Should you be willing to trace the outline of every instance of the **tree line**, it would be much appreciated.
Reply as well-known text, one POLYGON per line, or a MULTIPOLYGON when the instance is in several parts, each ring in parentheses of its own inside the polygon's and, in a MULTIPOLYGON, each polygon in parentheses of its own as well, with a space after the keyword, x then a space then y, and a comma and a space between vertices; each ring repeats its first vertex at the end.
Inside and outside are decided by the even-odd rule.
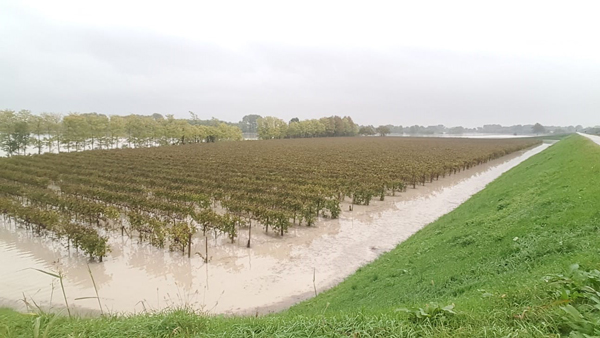
POLYGON ((359 130, 359 135, 374 135, 378 134, 383 136, 387 134, 422 135, 437 135, 448 134, 452 135, 471 134, 477 133, 482 134, 529 135, 549 133, 558 134, 572 133, 585 130, 583 126, 579 125, 575 126, 544 126, 539 123, 531 125, 523 125, 503 126, 496 124, 483 125, 482 127, 470 128, 461 126, 447 127, 443 125, 435 125, 425 126, 417 125, 407 126, 383 125, 376 127, 371 125, 365 126, 361 126, 359 130))
POLYGON ((294 118, 287 122, 277 117, 252 114, 244 116, 242 120, 237 123, 221 121, 215 118, 203 120, 191 111, 189 119, 177 119, 172 115, 137 115, 133 114, 125 116, 93 113, 70 113, 65 115, 54 113, 33 114, 29 111, 0 110, 0 149, 9 156, 34 152, 39 154, 43 152, 79 151, 89 149, 134 148, 192 143, 207 143, 225 140, 242 140, 244 133, 255 135, 260 139, 273 139, 379 135, 398 134, 421 135, 479 133, 511 133, 516 135, 548 133, 565 133, 583 130, 583 126, 571 127, 545 127, 540 124, 508 127, 497 125, 487 125, 478 128, 448 127, 441 125, 424 127, 416 125, 408 127, 389 125, 371 126, 359 126, 348 116, 333 116, 316 119, 301 120, 294 118))
POLYGON ((258 138, 263 139, 303 138, 355 136, 359 134, 359 126, 353 122, 352 118, 348 116, 341 117, 337 116, 324 117, 319 119, 313 119, 301 120, 294 118, 287 123, 283 120, 279 118, 271 116, 267 116, 256 119, 258 138))
POLYGON ((195 113, 190 112, 190 119, 177 119, 172 115, 164 116, 156 113, 151 115, 109 115, 94 113, 70 113, 65 115, 57 113, 44 113, 37 115, 28 110, 15 111, 11 110, 0 110, 0 149, 9 156, 22 155, 33 152, 40 154, 44 152, 78 151, 89 149, 135 148, 193 143, 207 143, 225 140, 243 140, 243 133, 255 134, 261 139, 302 138, 323 137, 354 136, 359 135, 359 126, 348 116, 333 116, 317 119, 301 120, 294 118, 287 123, 283 120, 272 116, 263 117, 256 114, 245 115, 239 123, 224 122, 215 118, 207 120, 199 119, 195 113))
POLYGON ((23 110, 16 112, 12 110, 0 110, 0 149, 5 152, 8 156, 24 154, 33 147, 38 154, 44 152, 78 151, 88 149, 105 149, 131 147, 143 147, 219 141, 224 140, 242 140, 242 132, 239 128, 214 119, 210 125, 194 124, 193 120, 177 119, 170 115, 153 114, 149 116, 139 115, 133 115, 124 116, 93 113, 70 113, 66 115, 55 113, 44 113, 37 115, 27 110, 23 110))

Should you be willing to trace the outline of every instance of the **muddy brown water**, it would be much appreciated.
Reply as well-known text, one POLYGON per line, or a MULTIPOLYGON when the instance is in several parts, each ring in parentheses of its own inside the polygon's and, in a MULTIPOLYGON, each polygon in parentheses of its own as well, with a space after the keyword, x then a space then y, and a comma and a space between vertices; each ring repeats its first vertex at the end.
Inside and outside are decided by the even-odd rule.
MULTIPOLYGON (((137 239, 111 234, 110 243, 112 251, 103 263, 89 263, 105 313, 136 313, 185 306, 210 313, 233 314, 262 314, 283 309, 312 296, 335 285, 364 265, 388 251, 426 225, 452 210, 506 171, 551 145, 545 144, 526 151, 522 151, 407 191, 382 202, 376 201, 369 206, 354 206, 354 211, 348 211, 348 204, 342 206, 344 211, 338 220, 321 220, 313 227, 293 227, 282 237, 253 228, 251 249, 246 248, 247 234, 244 230, 233 245, 224 237, 209 236, 209 263, 205 264, 198 254, 189 259, 185 256, 138 243, 137 239)), ((47 309, 61 309, 65 305, 58 280, 33 269, 55 272, 60 271, 64 274, 64 286, 71 309, 81 315, 99 313, 99 305, 96 299, 75 299, 96 296, 88 270, 88 260, 82 253, 67 250, 63 244, 46 237, 39 237, 26 230, 4 221, 0 223, 0 306, 7 306, 23 311, 28 310, 23 299, 47 309)), ((192 252, 204 253, 205 243, 203 238, 196 238, 192 252)))

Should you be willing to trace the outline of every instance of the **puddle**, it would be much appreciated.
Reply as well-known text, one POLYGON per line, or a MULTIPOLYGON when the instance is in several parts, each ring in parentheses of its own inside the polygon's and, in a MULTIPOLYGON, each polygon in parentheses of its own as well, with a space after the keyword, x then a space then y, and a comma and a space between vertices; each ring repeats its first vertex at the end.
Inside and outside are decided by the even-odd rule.
MULTIPOLYGON (((252 248, 246 248, 247 232, 242 229, 239 237, 233 245, 223 236, 216 238, 212 235, 208 239, 210 262, 206 265, 198 254, 189 259, 179 253, 171 253, 114 233, 109 240, 112 251, 103 263, 89 263, 104 311, 133 313, 186 305, 210 313, 237 314, 261 314, 283 309, 300 301, 314 296, 315 289, 320 292, 338 283, 361 266, 373 260, 382 253, 391 249, 423 227, 455 208, 511 167, 551 146, 544 144, 530 150, 518 152, 417 188, 386 199, 382 202, 375 201, 369 206, 354 206, 354 211, 348 211, 348 204, 343 204, 340 219, 319 221, 315 227, 292 227, 284 237, 264 233, 261 228, 252 228, 252 248)), ((0 221, 0 305, 25 310, 24 296, 29 302, 33 300, 42 307, 58 309, 65 306, 58 280, 33 269, 64 273, 65 288, 70 307, 79 314, 94 314, 100 311, 97 299, 74 300, 78 298, 96 296, 88 270, 88 261, 83 254, 66 250, 63 244, 46 237, 39 237, 6 221, 0 221)), ((191 252, 205 253, 205 239, 197 237, 191 252)))

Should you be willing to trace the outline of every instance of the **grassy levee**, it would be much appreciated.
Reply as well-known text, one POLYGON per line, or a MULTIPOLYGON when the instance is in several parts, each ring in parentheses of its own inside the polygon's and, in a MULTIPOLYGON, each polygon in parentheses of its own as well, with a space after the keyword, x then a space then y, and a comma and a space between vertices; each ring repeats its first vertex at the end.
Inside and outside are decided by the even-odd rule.
MULTIPOLYGON (((600 269, 600 147, 581 136, 572 135, 506 173, 452 212, 442 217, 370 264, 362 268, 339 285, 282 313, 261 317, 243 317, 199 316, 187 310, 168 311, 152 314, 85 319, 43 314, 22 314, 0 308, 0 337, 30 337, 38 333, 40 337, 168 337, 172 336, 291 337, 348 336, 353 337, 417 337, 424 336, 447 337, 542 337, 568 335, 573 329, 566 313, 561 307, 581 302, 569 293, 560 300, 553 292, 557 288, 543 280, 544 276, 555 273, 568 275, 571 264, 578 263, 581 270, 600 269), (442 306, 454 304, 453 313, 436 308, 434 304, 442 306), (416 310, 423 308, 423 314, 417 315, 400 309, 416 310)), ((600 321, 598 312, 592 309, 585 316, 600 321)), ((592 324, 584 328, 589 334, 600 327, 592 324)))

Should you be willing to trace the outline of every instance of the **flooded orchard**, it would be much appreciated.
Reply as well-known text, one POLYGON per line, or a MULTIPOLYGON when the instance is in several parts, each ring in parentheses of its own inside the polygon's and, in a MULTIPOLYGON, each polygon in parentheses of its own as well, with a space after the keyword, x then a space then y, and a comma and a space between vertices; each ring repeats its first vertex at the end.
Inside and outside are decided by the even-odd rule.
POLYGON ((246 248, 247 233, 242 230, 233 245, 226 236, 209 235, 208 243, 200 237, 193 241, 191 259, 180 253, 157 248, 145 242, 140 243, 136 237, 121 236, 120 232, 110 232, 108 244, 112 250, 103 263, 89 262, 88 258, 73 249, 67 250, 64 242, 54 240, 48 236, 39 236, 5 219, 0 226, 0 263, 4 270, 0 277, 0 304, 23 310, 27 304, 56 309, 64 308, 64 300, 58 279, 36 270, 62 273, 65 291, 70 308, 81 314, 100 312, 98 300, 85 297, 95 297, 96 293, 88 268, 93 276, 104 312, 138 312, 185 306, 210 313, 239 314, 266 313, 282 309, 335 285, 362 266, 395 246, 426 225, 455 208, 507 170, 550 146, 545 144, 531 149, 517 152, 413 189, 409 187, 405 192, 368 205, 354 205, 351 212, 347 202, 342 203, 340 219, 321 219, 313 226, 291 226, 284 237, 258 230, 252 233, 252 248, 246 248), (202 257, 208 245, 209 262, 205 263, 202 257))

